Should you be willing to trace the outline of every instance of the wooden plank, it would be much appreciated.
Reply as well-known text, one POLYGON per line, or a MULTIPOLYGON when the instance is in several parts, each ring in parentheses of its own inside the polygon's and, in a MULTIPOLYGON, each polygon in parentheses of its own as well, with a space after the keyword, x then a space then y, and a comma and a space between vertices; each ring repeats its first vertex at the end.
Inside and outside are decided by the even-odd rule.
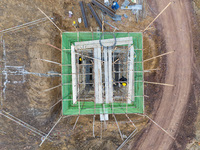
MULTIPOLYGON (((98 83, 98 73, 97 75, 98 69, 98 61, 95 59, 94 60, 94 81, 95 89, 94 87, 95 91, 95 103, 99 102, 98 101, 99 96, 98 89, 99 88, 98 83)), ((98 57, 98 55, 97 50, 99 49, 95 48, 94 49, 94 58, 99 58, 98 57)))
POLYGON ((132 46, 129 51, 130 53, 128 60, 130 61, 129 65, 128 80, 128 96, 127 103, 130 104, 132 103, 130 102, 134 100, 134 47, 132 46))
POLYGON ((169 2, 167 6, 158 14, 155 18, 143 31, 144 32, 148 29, 159 16, 173 3, 171 2, 169 2))
POLYGON ((171 51, 166 53, 150 58, 143 61, 144 62, 145 62, 156 58, 164 56, 172 53, 176 51, 171 51))
MULTIPOLYGON (((100 46, 99 41, 100 40, 92 40, 92 41, 76 42, 75 43, 75 49, 86 49, 91 48, 98 47, 100 46)), ((126 45, 133 44, 133 42, 132 37, 125 37, 123 38, 116 38, 116 45, 126 45)), ((114 39, 104 39, 106 40, 102 40, 102 42, 104 45, 105 46, 110 46, 110 43, 114 43, 114 39)))
POLYGON ((101 61, 100 62, 101 58, 101 49, 99 46, 98 51, 98 58, 99 60, 96 61, 98 61, 98 76, 99 77, 98 80, 99 84, 98 82, 99 89, 98 87, 99 91, 99 98, 98 102, 101 103, 103 103, 102 94, 102 70, 101 61))
POLYGON ((109 103, 108 95, 109 91, 107 90, 109 90, 108 85, 108 81, 109 83, 108 78, 108 59, 107 54, 108 56, 108 52, 107 48, 104 48, 104 68, 105 82, 105 102, 108 103, 109 103))
POLYGON ((109 91, 108 98, 108 102, 111 103, 113 102, 113 84, 112 69, 112 50, 110 47, 108 50, 108 78, 109 82, 108 83, 109 91))
POLYGON ((77 101, 77 83, 76 68, 76 61, 75 52, 74 45, 72 45, 71 48, 71 57, 72 71, 72 83, 73 97, 73 103, 74 105, 77 101))
POLYGON ((39 59, 39 60, 51 63, 59 65, 61 65, 61 63, 56 62, 44 59, 39 59))
POLYGON ((101 59, 101 51, 100 47, 98 48, 94 48, 94 58, 97 58, 95 59, 94 60, 94 78, 95 82, 94 80, 95 84, 95 102, 98 103, 103 103, 102 96, 102 72, 101 65, 101 61, 100 61, 96 59, 101 59))
POLYGON ((144 83, 154 84, 167 86, 173 86, 175 85, 163 83, 153 82, 144 81, 144 83))

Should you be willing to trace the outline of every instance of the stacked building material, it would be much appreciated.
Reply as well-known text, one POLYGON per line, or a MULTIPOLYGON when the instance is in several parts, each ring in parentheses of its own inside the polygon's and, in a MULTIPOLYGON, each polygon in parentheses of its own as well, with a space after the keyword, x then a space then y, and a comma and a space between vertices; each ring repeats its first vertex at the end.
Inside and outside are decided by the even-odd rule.
POLYGON ((100 9, 101 9, 101 11, 105 12, 107 14, 112 17, 116 16, 115 15, 115 11, 110 8, 106 6, 101 2, 96 0, 92 0, 92 3, 100 9))
POLYGON ((91 11, 92 14, 96 20, 100 28, 102 29, 102 22, 98 15, 94 9, 91 3, 88 3, 88 6, 91 11))
POLYGON ((83 21, 86 29, 87 27, 88 29, 88 24, 87 17, 85 11, 84 3, 85 2, 81 1, 79 3, 81 9, 83 21))

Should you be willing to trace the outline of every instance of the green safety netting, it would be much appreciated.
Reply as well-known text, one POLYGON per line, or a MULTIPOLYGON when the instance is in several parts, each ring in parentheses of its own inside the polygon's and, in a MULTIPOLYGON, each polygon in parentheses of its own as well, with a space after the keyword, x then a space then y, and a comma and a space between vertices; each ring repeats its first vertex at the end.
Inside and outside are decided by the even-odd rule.
MULTIPOLYGON (((83 102, 77 102, 77 104, 73 104, 72 99, 72 76, 70 75, 63 75, 66 74, 71 74, 71 44, 74 44, 74 42, 87 41, 95 40, 99 40, 100 37, 102 33, 100 32, 65 32, 63 33, 62 34, 62 100, 63 98, 62 105, 62 111, 63 115, 79 115, 100 114, 104 114, 102 113, 111 114, 123 114, 128 113, 126 114, 135 113, 143 113, 144 109, 144 99, 143 95, 144 95, 143 72, 136 72, 139 71, 143 71, 143 50, 142 52, 143 46, 143 38, 142 33, 126 32, 118 32, 114 33, 116 38, 127 37, 132 37, 133 39, 133 43, 135 52, 134 67, 134 87, 135 95, 134 100, 132 104, 120 103, 115 102, 110 104, 96 104, 93 102, 81 101, 83 102)), ((113 36, 109 34, 105 34, 103 39, 111 39, 114 37, 113 36)))

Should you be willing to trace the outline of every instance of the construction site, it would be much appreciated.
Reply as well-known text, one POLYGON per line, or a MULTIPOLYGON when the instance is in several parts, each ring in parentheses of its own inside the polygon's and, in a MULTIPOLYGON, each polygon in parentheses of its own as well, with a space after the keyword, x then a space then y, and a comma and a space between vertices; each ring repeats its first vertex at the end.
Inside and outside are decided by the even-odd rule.
POLYGON ((1 50, 0 56, 1 80, 0 137, 0 150, 31 150, 35 149, 44 150, 119 150, 123 149, 148 150, 200 150, 200 116, 199 112, 200 96, 200 61, 199 44, 200 32, 199 28, 200 22, 200 0, 120 0, 116 1, 106 0, 87 0, 83 1, 57 0, 44 1, 40 0, 1 0, 0 5, 0 18, 1 50))

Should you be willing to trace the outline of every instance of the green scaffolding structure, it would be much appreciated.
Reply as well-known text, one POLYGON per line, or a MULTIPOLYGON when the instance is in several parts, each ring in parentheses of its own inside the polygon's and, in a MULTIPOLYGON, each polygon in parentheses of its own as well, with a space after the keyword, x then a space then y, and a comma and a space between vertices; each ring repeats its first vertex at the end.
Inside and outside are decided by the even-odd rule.
MULTIPOLYGON (((100 40, 101 32, 63 32, 62 35, 62 101, 62 111, 63 115, 87 115, 104 114, 102 113, 111 114, 123 114, 144 113, 144 89, 143 76, 144 78, 143 71, 143 38, 142 33, 126 32, 118 32, 114 33, 116 38, 128 37, 132 37, 135 55, 134 62, 134 88, 135 94, 134 100, 131 104, 114 102, 109 104, 103 103, 105 104, 95 104, 95 102, 79 101, 75 104, 73 104, 72 95, 72 75, 69 75, 72 73, 71 64, 71 45, 76 42, 96 40, 100 40)), ((104 39, 113 39, 113 35, 105 34, 104 39)))

